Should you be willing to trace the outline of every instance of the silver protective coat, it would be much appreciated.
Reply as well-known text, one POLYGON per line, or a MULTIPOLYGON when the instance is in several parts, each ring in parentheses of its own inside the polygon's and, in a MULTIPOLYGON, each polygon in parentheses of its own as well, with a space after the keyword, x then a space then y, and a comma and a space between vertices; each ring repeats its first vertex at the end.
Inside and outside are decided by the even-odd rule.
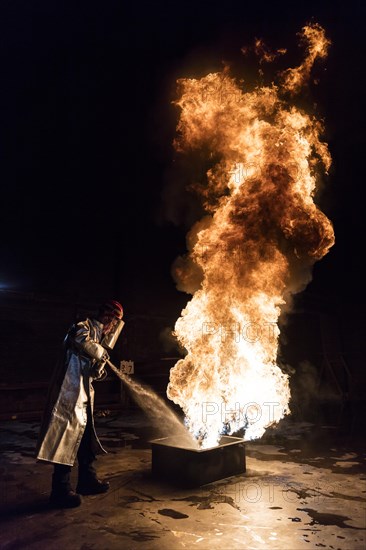
POLYGON ((103 371, 102 365, 107 352, 100 343, 102 336, 103 325, 95 319, 87 319, 76 324, 66 337, 64 343, 64 353, 56 369, 50 388, 37 446, 37 460, 73 466, 77 453, 87 422, 87 407, 90 402, 92 423, 92 449, 95 454, 106 453, 96 435, 93 418, 94 396, 93 379, 99 379, 103 371))

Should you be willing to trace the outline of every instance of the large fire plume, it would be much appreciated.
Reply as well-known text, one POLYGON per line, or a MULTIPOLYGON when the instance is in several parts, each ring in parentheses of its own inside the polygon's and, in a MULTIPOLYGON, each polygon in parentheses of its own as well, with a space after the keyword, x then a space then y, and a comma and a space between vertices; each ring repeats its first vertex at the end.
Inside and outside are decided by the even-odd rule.
POLYGON ((323 173, 329 170, 331 159, 327 145, 321 138, 324 126, 315 116, 308 114, 284 97, 292 97, 307 81, 316 57, 325 57, 329 43, 321 26, 316 24, 303 27, 302 37, 307 43, 306 58, 300 66, 281 73, 278 85, 260 86, 245 92, 227 69, 201 78, 179 80, 180 97, 176 102, 180 109, 176 146, 179 151, 207 151, 211 163, 204 182, 195 186, 207 214, 191 228, 187 238, 188 254, 176 262, 174 269, 178 288, 194 295, 175 324, 175 335, 187 353, 171 370, 167 396, 183 409, 189 430, 207 447, 216 445, 221 434, 245 430, 245 439, 260 438, 267 427, 279 421, 289 410, 290 393, 288 376, 277 364, 280 315, 290 308, 291 296, 303 289, 310 280, 312 265, 326 254, 335 241, 332 224, 315 204, 313 199, 323 173))

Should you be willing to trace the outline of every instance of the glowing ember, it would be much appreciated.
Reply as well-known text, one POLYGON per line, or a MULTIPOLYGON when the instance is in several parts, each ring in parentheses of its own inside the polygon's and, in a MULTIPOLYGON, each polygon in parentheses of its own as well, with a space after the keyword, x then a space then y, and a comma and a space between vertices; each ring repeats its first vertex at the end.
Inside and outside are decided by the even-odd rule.
MULTIPOLYGON (((324 57, 329 43, 322 28, 317 24, 303 28, 303 34, 308 43, 306 60, 297 68, 285 71, 281 76, 282 86, 259 87, 245 93, 226 70, 200 78, 179 80, 181 94, 177 104, 181 109, 176 146, 180 151, 208 150, 213 161, 205 182, 197 188, 207 215, 193 226, 187 237, 188 255, 176 261, 175 270, 178 288, 194 295, 175 325, 175 334, 188 353, 171 370, 167 396, 184 409, 188 429, 207 447, 216 445, 222 433, 233 433, 243 427, 246 439, 261 437, 267 427, 279 421, 289 410, 289 377, 276 365, 279 333, 278 322, 281 312, 290 307, 291 295, 303 289, 310 280, 312 265, 326 254, 335 241, 331 223, 313 202, 321 167, 327 172, 332 161, 326 144, 320 140, 323 125, 316 119, 280 98, 286 93, 294 94, 304 83, 317 56, 324 57)), ((258 42, 256 48, 264 49, 263 44, 258 42)))

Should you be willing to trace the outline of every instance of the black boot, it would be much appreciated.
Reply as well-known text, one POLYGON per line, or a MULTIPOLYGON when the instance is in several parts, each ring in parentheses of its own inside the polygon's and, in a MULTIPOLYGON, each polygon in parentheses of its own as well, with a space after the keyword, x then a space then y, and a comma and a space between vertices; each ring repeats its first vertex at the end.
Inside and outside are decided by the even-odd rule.
POLYGON ((79 464, 79 470, 78 483, 76 489, 77 493, 84 495, 91 495, 103 493, 107 492, 109 488, 109 482, 103 481, 97 478, 96 472, 91 464, 87 465, 79 464))
POLYGON ((77 494, 71 489, 70 478, 71 467, 63 465, 55 464, 52 482, 52 491, 50 497, 50 505, 57 508, 71 508, 80 506, 81 502, 81 498, 79 494, 77 494))
POLYGON ((92 479, 79 481, 76 489, 78 494, 83 495, 93 495, 107 492, 110 486, 109 482, 100 480, 97 478, 90 478, 92 479))
POLYGON ((66 490, 62 492, 52 490, 50 497, 50 506, 57 508, 72 508, 80 506, 82 501, 81 496, 70 489, 71 490, 66 490))

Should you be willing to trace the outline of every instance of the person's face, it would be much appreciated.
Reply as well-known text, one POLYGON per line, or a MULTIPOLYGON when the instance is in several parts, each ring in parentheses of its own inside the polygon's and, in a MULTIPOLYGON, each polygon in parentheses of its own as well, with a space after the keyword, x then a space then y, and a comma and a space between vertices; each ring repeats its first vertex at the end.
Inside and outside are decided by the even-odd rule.
POLYGON ((103 334, 107 334, 112 331, 118 322, 118 319, 113 316, 111 316, 107 314, 103 314, 101 318, 101 323, 104 325, 103 330, 103 334))

